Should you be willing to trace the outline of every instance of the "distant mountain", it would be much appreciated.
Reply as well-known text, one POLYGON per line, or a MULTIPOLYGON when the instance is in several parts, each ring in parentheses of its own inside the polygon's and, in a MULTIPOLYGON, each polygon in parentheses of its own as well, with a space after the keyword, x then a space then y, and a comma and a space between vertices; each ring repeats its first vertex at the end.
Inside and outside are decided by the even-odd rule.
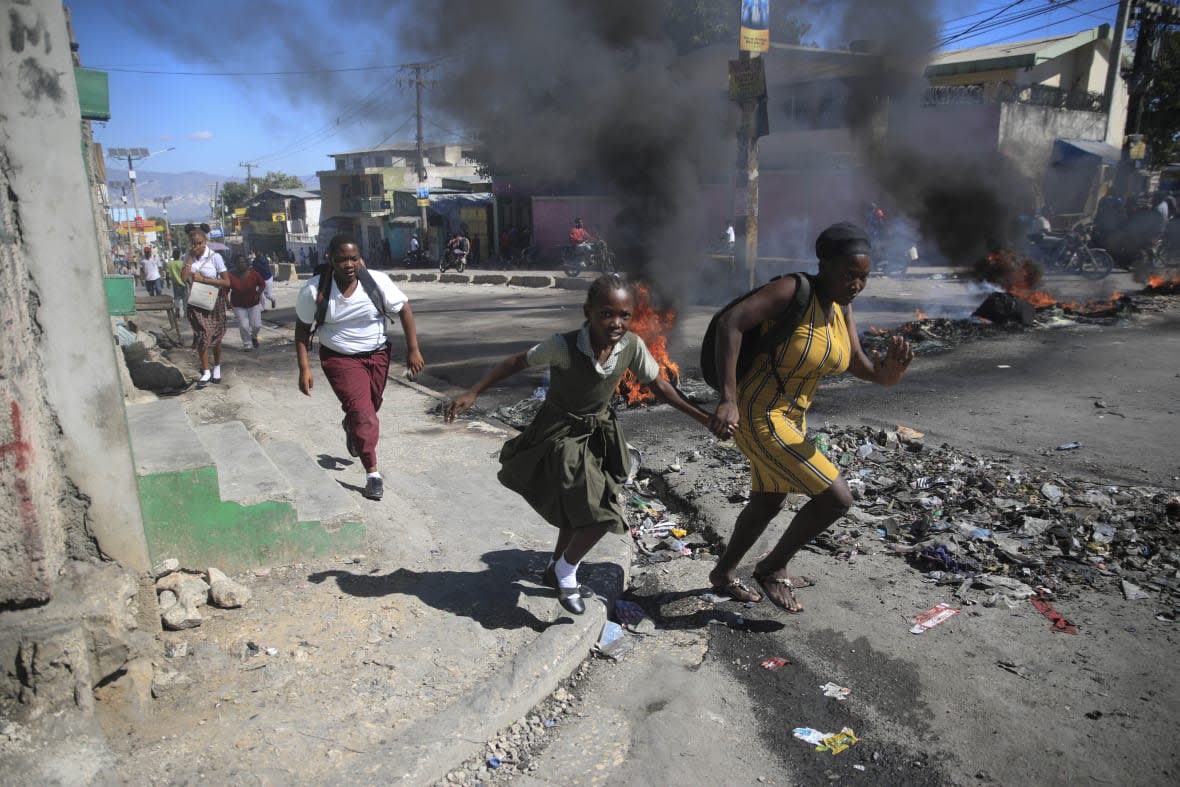
MULTIPOLYGON (((154 201, 157 197, 171 196, 167 204, 169 219, 172 223, 207 220, 211 216, 210 203, 215 185, 230 182, 244 182, 244 178, 227 176, 195 171, 172 173, 136 169, 138 203, 146 215, 162 215, 160 205, 154 201)), ((122 203, 123 186, 127 183, 127 171, 107 168, 107 183, 112 206, 121 207, 122 203)), ((305 187, 311 189, 318 189, 318 179, 312 175, 303 178, 305 187)), ((127 205, 131 208, 132 196, 128 188, 127 193, 127 205)))

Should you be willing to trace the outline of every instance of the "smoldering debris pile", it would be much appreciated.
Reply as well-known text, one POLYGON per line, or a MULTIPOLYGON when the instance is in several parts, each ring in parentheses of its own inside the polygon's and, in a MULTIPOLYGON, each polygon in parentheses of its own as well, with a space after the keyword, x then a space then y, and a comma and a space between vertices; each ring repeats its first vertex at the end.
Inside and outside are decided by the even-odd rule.
POLYGON ((1117 296, 1107 301, 1081 304, 1058 303, 1036 308, 1016 296, 1005 293, 994 293, 983 302, 972 318, 964 319, 934 318, 925 317, 905 323, 893 329, 868 328, 862 333, 861 342, 865 352, 879 351, 885 353, 892 335, 904 336, 918 355, 948 350, 968 342, 1066 322, 1082 324, 1113 324, 1138 309, 1137 302, 1126 296, 1117 296))
MULTIPOLYGON (((857 427, 833 429, 812 435, 812 442, 839 466, 850 486, 856 503, 849 514, 810 547, 841 560, 855 561, 859 555, 883 551, 903 557, 929 582, 956 586, 955 595, 961 603, 1012 604, 1024 598, 1069 597, 1084 588, 1124 594, 1128 599, 1156 600, 1166 619, 1173 619, 1180 600, 1180 498, 1159 488, 1101 485, 1062 478, 950 447, 928 445, 919 433, 901 426, 894 431, 857 427)), ((705 449, 710 470, 685 497, 719 491, 739 503, 749 492, 747 463, 731 447, 713 442, 705 449)), ((799 495, 788 503, 795 509, 806 499, 799 495)))

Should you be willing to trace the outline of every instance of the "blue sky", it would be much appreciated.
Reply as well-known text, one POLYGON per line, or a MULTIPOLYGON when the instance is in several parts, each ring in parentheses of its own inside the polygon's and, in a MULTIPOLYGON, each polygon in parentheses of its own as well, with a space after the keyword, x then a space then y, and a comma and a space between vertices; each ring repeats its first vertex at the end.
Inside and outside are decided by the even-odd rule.
MULTIPOLYGON (((389 3, 337 3, 261 0, 246 3, 125 0, 117 4, 98 0, 68 1, 84 66, 109 70, 112 120, 95 125, 96 139, 108 147, 145 147, 152 151, 175 147, 139 165, 142 169, 168 172, 199 171, 244 178, 243 161, 259 162, 257 173, 275 169, 304 176, 329 167, 331 152, 413 138, 413 90, 397 85, 397 64, 413 59, 415 53, 400 51, 397 43, 398 11, 389 3)), ((1023 0, 937 0, 943 34, 951 49, 1072 32, 1114 21, 1117 3, 1110 0, 1023 0)), ((458 139, 458 131, 431 117, 427 90, 426 136, 436 139, 458 139)), ((429 1, 416 7, 429 11, 429 1)))

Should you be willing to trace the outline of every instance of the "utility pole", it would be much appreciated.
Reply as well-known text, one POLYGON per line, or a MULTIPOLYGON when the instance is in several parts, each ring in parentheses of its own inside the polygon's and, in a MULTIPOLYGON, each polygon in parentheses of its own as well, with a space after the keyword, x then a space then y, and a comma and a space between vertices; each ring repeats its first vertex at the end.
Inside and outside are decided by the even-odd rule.
POLYGON ((1112 115, 1112 105, 1114 95, 1121 69, 1122 48, 1125 44, 1125 35, 1133 3, 1133 0, 1120 0, 1117 19, 1111 46, 1103 105, 1106 116, 1106 138, 1109 142, 1113 130, 1112 115))
POLYGON ((164 236, 165 246, 170 260, 172 243, 170 224, 168 217, 167 203, 173 199, 173 195, 162 197, 157 197, 154 201, 161 206, 165 223, 164 236))
MULTIPOLYGON (((145 148, 138 147, 134 148, 112 148, 108 150, 108 154, 115 158, 126 158, 129 178, 132 193, 133 211, 132 220, 136 226, 138 243, 143 246, 142 221, 138 215, 138 207, 136 183, 136 174, 134 168, 134 161, 142 160, 160 153, 167 152, 175 149, 175 147, 169 147, 163 150, 152 152, 145 148)), ((131 237, 129 228, 129 246, 131 237)))
MULTIPOLYGON (((746 19, 739 18, 739 51, 737 61, 729 61, 730 96, 741 106, 741 121, 738 132, 737 168, 735 189, 744 190, 742 212, 735 211, 734 226, 736 237, 734 252, 735 269, 746 269, 748 288, 752 289, 756 282, 756 267, 759 249, 758 237, 759 215, 759 137, 768 133, 765 63, 759 52, 769 51, 769 31, 763 19, 761 28, 746 30, 746 19)), ((745 4, 737 3, 739 10, 745 4)))
POLYGON ((247 200, 251 199, 254 195, 253 188, 252 169, 260 166, 259 164, 255 163, 242 162, 238 165, 247 169, 247 185, 248 189, 247 196, 247 200))
MULTIPOLYGON (((424 63, 403 64, 399 69, 399 73, 413 73, 412 77, 405 78, 399 77, 398 81, 399 87, 407 82, 414 85, 416 92, 416 124, 417 172, 419 188, 425 187, 427 183, 427 173, 425 163, 425 158, 423 128, 422 93, 423 87, 434 84, 434 80, 423 80, 422 75, 436 67, 432 64, 424 63)), ((425 252, 429 247, 427 205, 421 204, 423 200, 419 197, 422 248, 425 252)))

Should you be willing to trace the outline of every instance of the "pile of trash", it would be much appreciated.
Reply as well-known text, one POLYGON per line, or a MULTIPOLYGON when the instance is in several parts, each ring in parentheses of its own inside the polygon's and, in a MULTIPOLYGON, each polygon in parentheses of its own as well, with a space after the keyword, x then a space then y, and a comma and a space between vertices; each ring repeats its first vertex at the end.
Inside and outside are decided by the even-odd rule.
MULTIPOLYGON (((1109 486, 1056 477, 951 447, 927 445, 921 433, 903 426, 888 431, 864 426, 828 429, 811 435, 812 442, 840 468, 852 492, 855 504, 846 517, 808 546, 846 561, 880 548, 903 557, 931 583, 957 586, 953 594, 960 603, 1013 604, 1029 598, 1068 598, 1084 588, 1119 593, 1132 600, 1153 599, 1166 608, 1160 617, 1174 621, 1180 601, 1180 497, 1155 487, 1109 486)), ((733 471, 709 478, 709 485, 739 503, 749 488, 748 467, 740 455, 724 444, 714 443, 706 449, 718 466, 733 471)), ((788 501, 794 509, 807 498, 788 501)))
POLYGON ((650 478, 637 479, 633 477, 622 492, 626 503, 624 510, 630 527, 630 533, 638 550, 649 564, 664 562, 681 557, 693 557, 710 552, 710 545, 701 538, 691 536, 689 529, 668 508, 650 488, 650 478))

